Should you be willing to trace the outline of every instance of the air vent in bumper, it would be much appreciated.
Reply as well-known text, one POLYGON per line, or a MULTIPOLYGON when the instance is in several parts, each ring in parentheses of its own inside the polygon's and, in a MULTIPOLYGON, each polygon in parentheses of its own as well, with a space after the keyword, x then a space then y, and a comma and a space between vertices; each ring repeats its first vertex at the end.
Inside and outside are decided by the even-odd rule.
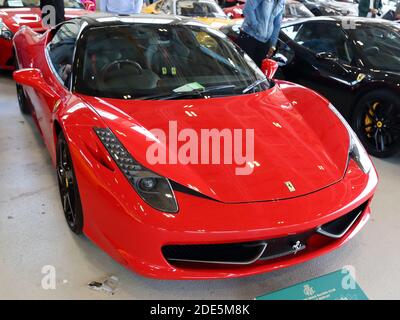
POLYGON ((199 263, 229 265, 249 265, 258 261, 262 261, 275 259, 290 255, 299 254, 307 249, 314 250, 307 247, 309 243, 314 236, 322 236, 329 241, 333 241, 345 235, 356 222, 362 214, 367 206, 367 202, 345 215, 318 228, 301 233, 285 237, 262 240, 258 241, 237 243, 215 244, 175 245, 169 245, 162 247, 162 252, 166 260, 173 265, 183 263, 199 263))
POLYGON ((175 245, 165 246, 162 248, 162 252, 169 262, 189 262, 206 263, 229 264, 250 264, 258 260, 263 254, 267 246, 266 242, 260 241, 253 242, 230 244, 204 245, 175 245))
POLYGON ((366 206, 366 203, 361 206, 353 210, 349 213, 335 220, 321 226, 316 230, 316 232, 325 236, 332 238, 338 239, 344 236, 347 232, 353 225, 358 219, 364 211, 366 206))

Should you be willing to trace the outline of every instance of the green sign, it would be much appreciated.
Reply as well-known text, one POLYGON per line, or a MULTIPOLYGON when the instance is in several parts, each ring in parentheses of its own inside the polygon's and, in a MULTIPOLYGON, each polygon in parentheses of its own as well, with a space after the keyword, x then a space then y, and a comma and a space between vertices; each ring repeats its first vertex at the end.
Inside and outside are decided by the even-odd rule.
POLYGON ((352 276, 350 271, 347 269, 342 269, 326 275, 300 283, 290 287, 257 297, 256 300, 368 300, 368 298, 352 276))

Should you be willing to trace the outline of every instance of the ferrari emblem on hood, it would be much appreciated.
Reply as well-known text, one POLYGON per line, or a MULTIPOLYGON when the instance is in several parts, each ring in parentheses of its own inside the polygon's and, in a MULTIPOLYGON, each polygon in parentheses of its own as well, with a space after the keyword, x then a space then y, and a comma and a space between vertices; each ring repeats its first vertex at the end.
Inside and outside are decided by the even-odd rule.
POLYGON ((296 190, 293 184, 289 181, 285 182, 285 184, 286 186, 290 192, 295 192, 296 190))
POLYGON ((357 80, 359 82, 360 82, 367 76, 365 74, 361 73, 359 75, 358 73, 357 80))

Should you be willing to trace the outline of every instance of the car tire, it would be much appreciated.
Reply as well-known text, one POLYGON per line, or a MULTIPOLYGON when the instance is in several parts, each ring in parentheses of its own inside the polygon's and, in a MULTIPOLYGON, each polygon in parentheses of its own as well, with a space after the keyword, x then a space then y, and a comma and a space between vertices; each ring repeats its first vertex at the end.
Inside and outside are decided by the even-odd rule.
POLYGON ((31 112, 30 106, 27 99, 22 86, 18 84, 16 84, 17 95, 20 112, 25 115, 29 115, 31 112))
MULTIPOLYGON (((18 102, 21 114, 28 115, 31 113, 30 105, 23 89, 22 85, 18 84, 16 84, 16 87, 18 102)), ((15 57, 14 59, 15 66, 15 70, 17 70, 20 68, 19 67, 15 57)), ((15 50, 14 52, 14 58, 15 56, 15 50)))
POLYGON ((83 226, 83 214, 79 191, 78 184, 72 162, 72 160, 67 141, 66 140, 64 135, 61 131, 57 140, 57 152, 56 156, 57 160, 56 169, 59 188, 62 205, 66 221, 70 229, 76 234, 82 234, 83 226))
POLYGON ((352 118, 352 126, 369 154, 379 158, 386 158, 394 155, 400 151, 400 100, 395 94, 388 90, 380 89, 368 93, 361 97, 355 107, 352 118))

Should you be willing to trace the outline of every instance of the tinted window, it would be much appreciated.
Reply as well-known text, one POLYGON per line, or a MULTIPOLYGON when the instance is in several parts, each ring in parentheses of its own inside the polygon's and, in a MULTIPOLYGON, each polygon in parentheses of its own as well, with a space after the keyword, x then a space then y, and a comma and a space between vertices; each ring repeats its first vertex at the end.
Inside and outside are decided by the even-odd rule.
POLYGON ((282 29, 283 32, 296 43, 310 50, 315 53, 325 52, 333 54, 343 62, 347 63, 351 63, 354 54, 351 42, 341 28, 335 24, 327 23, 304 23, 291 26, 282 29))
POLYGON ((227 91, 220 90, 220 94, 228 95, 239 94, 248 86, 255 81, 264 77, 261 72, 247 56, 243 56, 240 50, 230 42, 226 40, 223 34, 214 30, 196 26, 172 25, 137 24, 130 26, 123 26, 111 28, 98 28, 88 31, 80 49, 78 70, 75 91, 94 96, 109 97, 129 99, 142 98, 163 94, 171 94, 178 91, 193 91, 193 89, 206 88, 224 85, 232 87, 227 91))
POLYGON ((48 51, 51 62, 55 70, 64 83, 66 84, 72 69, 73 59, 74 50, 77 37, 79 30, 79 26, 74 23, 64 23, 57 32, 48 46, 48 51))
POLYGON ((390 28, 382 26, 362 25, 364 26, 357 28, 352 31, 357 44, 361 47, 364 56, 374 68, 387 70, 400 71, 400 28, 394 26, 390 28))

